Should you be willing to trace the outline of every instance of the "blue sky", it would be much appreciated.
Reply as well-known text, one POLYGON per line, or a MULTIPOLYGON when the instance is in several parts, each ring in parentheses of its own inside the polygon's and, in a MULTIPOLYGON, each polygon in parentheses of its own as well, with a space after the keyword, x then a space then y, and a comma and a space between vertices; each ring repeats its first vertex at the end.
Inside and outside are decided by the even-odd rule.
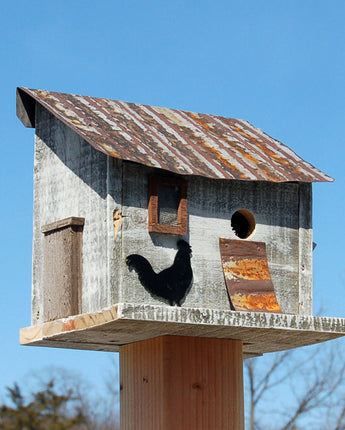
POLYGON ((27 347, 19 347, 19 328, 30 325, 33 147, 34 131, 23 126, 15 115, 15 88, 22 86, 108 98, 246 119, 286 145, 336 180, 333 184, 314 184, 314 239, 317 245, 314 255, 314 286, 315 310, 321 308, 326 316, 345 316, 345 232, 344 173, 345 147, 344 121, 345 115, 345 2, 336 0, 329 2, 314 0, 294 1, 248 0, 244 2, 229 0, 197 1, 177 0, 173 2, 128 0, 124 1, 23 1, 13 0, 2 7, 0 32, 1 132, 0 152, 1 222, 0 260, 1 264, 1 311, 0 400, 4 387, 16 380, 21 382, 29 372, 38 372, 46 366, 57 365, 80 371, 94 382, 103 379, 105 370, 110 367, 109 354, 103 353, 27 347))

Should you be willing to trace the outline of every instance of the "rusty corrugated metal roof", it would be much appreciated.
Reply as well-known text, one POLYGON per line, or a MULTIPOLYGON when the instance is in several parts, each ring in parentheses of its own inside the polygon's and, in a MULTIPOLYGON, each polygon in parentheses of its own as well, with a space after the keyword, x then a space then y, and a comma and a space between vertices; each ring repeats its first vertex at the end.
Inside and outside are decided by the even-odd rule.
POLYGON ((293 181, 306 182, 333 181, 330 177, 299 157, 289 148, 266 134, 246 121, 222 117, 98 98, 23 88, 17 88, 17 114, 25 126, 35 127, 35 101, 39 103, 83 138, 96 149, 114 157, 123 159, 185 175, 196 175, 218 179, 254 180, 280 182, 293 181))

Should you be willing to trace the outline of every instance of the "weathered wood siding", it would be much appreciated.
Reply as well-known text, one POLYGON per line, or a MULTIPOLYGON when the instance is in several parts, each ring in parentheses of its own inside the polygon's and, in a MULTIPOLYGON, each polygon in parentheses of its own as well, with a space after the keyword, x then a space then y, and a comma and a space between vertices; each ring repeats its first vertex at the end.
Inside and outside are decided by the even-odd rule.
POLYGON ((299 314, 306 315, 312 315, 313 311, 313 241, 312 218, 312 184, 299 184, 299 270, 299 314))
MULTIPOLYGON (((157 272, 172 264, 176 253, 177 236, 148 232, 148 175, 163 171, 108 157, 95 149, 42 107, 37 104, 36 121, 34 192, 33 292, 32 297, 32 325, 44 320, 44 294, 50 289, 44 283, 44 236, 41 230, 42 226, 69 217, 85 217, 82 248, 81 313, 87 313, 97 311, 120 302, 144 304, 159 304, 143 289, 135 272, 129 272, 124 259, 130 254, 137 253, 146 257, 157 272)), ((312 314, 312 240, 311 217, 311 184, 254 182, 215 180, 193 176, 188 178, 188 230, 185 238, 193 248, 192 266, 194 274, 193 286, 183 305, 187 307, 229 310, 230 304, 224 280, 219 249, 219 238, 238 239, 231 227, 231 217, 235 211, 244 208, 252 212, 256 221, 255 233, 246 240, 266 242, 269 268, 279 304, 284 312, 295 314, 312 314)))
POLYGON ((35 163, 34 168, 34 215, 33 260, 32 317, 32 324, 42 322, 44 295, 48 288, 44 283, 44 236, 41 230, 42 226, 71 216, 85 218, 83 237, 81 310, 85 312, 101 309, 108 305, 112 300, 116 301, 116 294, 110 291, 109 275, 113 257, 108 253, 108 249, 114 249, 113 221, 110 215, 115 205, 113 198, 117 195, 116 176, 113 171, 111 178, 108 174, 109 157, 90 146, 74 132, 38 104, 36 108, 35 163))
MULTIPOLYGON (((304 202, 304 198, 310 197, 310 185, 292 183, 278 184, 274 183, 212 180, 199 177, 189 177, 188 182, 188 206, 189 222, 186 240, 190 242, 193 250, 192 264, 194 275, 193 286, 183 306, 216 309, 229 309, 230 304, 224 280, 219 251, 219 238, 238 239, 231 227, 231 216, 237 210, 244 208, 253 213, 256 221, 255 233, 248 240, 266 242, 269 267, 278 300, 283 312, 297 314, 311 314, 311 272, 312 250, 311 205, 304 202)), ((173 236, 148 233, 147 222, 147 176, 154 170, 131 163, 124 163, 123 205, 124 221, 123 253, 124 258, 131 253, 141 254, 149 260, 157 272, 172 264, 176 251, 177 238, 173 236)), ((139 282, 136 274, 125 269, 121 296, 121 302, 158 303, 144 289, 139 282)))

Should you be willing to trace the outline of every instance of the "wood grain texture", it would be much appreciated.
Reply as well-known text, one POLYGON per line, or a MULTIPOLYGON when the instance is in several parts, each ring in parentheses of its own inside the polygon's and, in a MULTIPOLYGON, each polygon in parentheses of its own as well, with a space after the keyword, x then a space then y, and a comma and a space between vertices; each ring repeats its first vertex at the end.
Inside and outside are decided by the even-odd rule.
POLYGON ((312 184, 303 184, 299 184, 299 245, 298 249, 299 259, 299 304, 298 313, 302 315, 313 315, 313 252, 309 252, 313 247, 312 213, 312 184))
POLYGON ((107 227, 108 231, 107 236, 107 269, 108 273, 107 294, 103 299, 103 303, 102 308, 121 301, 120 294, 124 268, 122 249, 124 223, 122 203, 122 194, 123 190, 122 185, 122 160, 109 157, 108 162, 107 189, 107 227), (114 214, 117 212, 120 218, 115 233, 114 214), (113 221, 110 224, 109 220, 113 221))
POLYGON ((71 217, 56 221, 52 223, 45 225, 41 228, 42 233, 47 233, 60 229, 67 227, 74 226, 84 226, 85 222, 85 218, 75 217, 71 217))
POLYGON ((120 347, 121 415, 121 430, 150 430, 154 429, 169 430, 221 430, 225 429, 244 430, 242 341, 174 336, 165 336, 120 347))
MULTIPOLYGON (((113 212, 117 207, 121 213, 121 190, 118 184, 121 179, 121 172, 117 165, 109 172, 109 160, 107 156, 93 148, 69 128, 51 115, 44 108, 37 106, 36 119, 34 186, 34 213, 32 303, 32 324, 43 322, 44 278, 43 256, 44 250, 44 235, 41 230, 43 226, 72 216, 85 218, 83 238, 82 276, 83 280, 82 297, 82 313, 96 311, 119 301, 118 295, 112 292, 110 279, 114 271, 113 256, 114 243, 113 212)), ((121 264, 121 253, 118 253, 116 265, 121 264)), ((122 241, 119 233, 117 240, 122 241)), ((116 282, 119 286, 117 277, 116 282)))
POLYGON ((238 340, 243 341, 243 354, 245 358, 271 352, 281 351, 331 340, 345 335, 345 319, 337 318, 302 316, 282 314, 227 311, 218 310, 185 308, 164 306, 140 305, 125 303, 118 304, 97 312, 78 315, 22 329, 20 335, 20 340, 23 345, 44 346, 66 348, 112 351, 118 351, 120 346, 126 344, 165 335, 174 335, 238 340))
POLYGON ((44 290, 43 301, 43 321, 51 321, 60 318, 81 313, 81 299, 82 277, 81 258, 82 260, 82 241, 83 219, 79 218, 68 218, 43 227, 45 233, 44 248, 44 275, 43 286, 44 290))

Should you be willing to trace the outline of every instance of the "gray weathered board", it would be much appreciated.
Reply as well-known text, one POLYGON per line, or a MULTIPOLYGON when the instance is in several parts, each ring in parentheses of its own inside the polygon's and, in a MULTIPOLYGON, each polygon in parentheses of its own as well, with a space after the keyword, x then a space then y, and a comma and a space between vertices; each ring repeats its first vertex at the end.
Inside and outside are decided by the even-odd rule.
POLYGON ((118 351, 120 345, 165 335, 194 336, 243 340, 244 359, 269 352, 280 351, 322 342, 340 337, 345 335, 345 320, 338 318, 303 316, 280 314, 243 312, 146 305, 139 305, 124 303, 119 303, 102 311, 74 316, 22 329, 20 338, 23 345, 29 345, 110 351, 118 351))
POLYGON ((85 220, 82 218, 75 218, 71 217, 62 221, 43 226, 42 231, 45 237, 44 242, 44 277, 45 293, 43 298, 44 302, 43 309, 45 313, 43 317, 45 321, 54 320, 64 316, 78 314, 81 307, 81 271, 82 231, 85 220), (54 264, 56 260, 60 264, 54 264))

